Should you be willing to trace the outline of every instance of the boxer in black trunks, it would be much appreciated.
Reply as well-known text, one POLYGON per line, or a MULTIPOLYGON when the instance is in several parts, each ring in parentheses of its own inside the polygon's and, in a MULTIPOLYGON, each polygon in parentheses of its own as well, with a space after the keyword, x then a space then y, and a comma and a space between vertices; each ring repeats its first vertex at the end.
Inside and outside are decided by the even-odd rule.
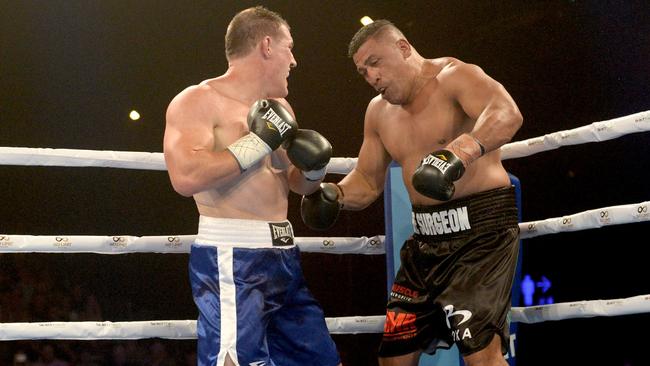
POLYGON ((301 215, 306 224, 315 229, 328 229, 336 219, 340 209, 361 210, 376 200, 382 193, 388 166, 393 159, 402 166, 404 182, 413 206, 414 235, 401 248, 401 263, 388 304, 385 330, 379 353, 379 365, 417 365, 421 352, 434 353, 437 347, 448 348, 456 342, 466 365, 507 365, 503 355, 507 350, 511 288, 517 262, 518 242, 517 210, 509 177, 501 163, 499 147, 511 140, 522 124, 523 118, 516 104, 504 87, 478 67, 450 57, 424 59, 390 21, 380 20, 363 27, 351 39, 349 51, 358 71, 379 94, 368 104, 364 124, 364 136, 356 167, 337 184, 322 183, 319 190, 302 198, 301 215))

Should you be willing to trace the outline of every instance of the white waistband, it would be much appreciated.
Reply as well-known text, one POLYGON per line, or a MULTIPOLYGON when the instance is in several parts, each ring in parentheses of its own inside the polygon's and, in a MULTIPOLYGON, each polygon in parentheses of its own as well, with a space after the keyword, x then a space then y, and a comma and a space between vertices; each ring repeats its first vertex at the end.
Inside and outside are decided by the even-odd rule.
POLYGON ((222 218, 217 218, 205 216, 200 216, 198 232, 195 243, 201 245, 231 247, 258 248, 279 248, 283 249, 290 248, 295 246, 293 239, 293 230, 291 224, 288 220, 277 222, 269 222, 257 220, 253 220, 222 218))

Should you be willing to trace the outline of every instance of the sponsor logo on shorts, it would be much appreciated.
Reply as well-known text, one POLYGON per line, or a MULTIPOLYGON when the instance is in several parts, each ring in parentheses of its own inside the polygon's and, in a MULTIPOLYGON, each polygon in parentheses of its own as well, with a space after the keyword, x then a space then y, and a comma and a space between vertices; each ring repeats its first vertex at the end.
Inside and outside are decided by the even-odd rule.
POLYGON ((463 340, 467 338, 472 338, 470 329, 468 325, 461 327, 461 325, 469 321, 472 316, 472 312, 468 310, 455 310, 453 305, 447 305, 443 308, 446 314, 446 323, 451 332, 452 339, 455 341, 459 341, 463 340), (452 317, 453 319, 454 327, 452 327, 452 317), (457 318, 460 316, 462 318, 457 318))
POLYGON ((293 245, 293 233, 292 228, 289 222, 283 222, 279 223, 269 223, 271 233, 272 243, 273 246, 288 246, 293 245))
POLYGON ((399 312, 388 310, 386 314, 386 320, 384 326, 384 332, 383 337, 387 340, 409 339, 416 336, 417 330, 415 323, 417 318, 415 314, 411 313, 399 312))
POLYGON ((413 298, 417 298, 419 296, 419 292, 403 286, 397 284, 393 284, 390 296, 393 298, 398 299, 403 301, 412 302, 413 298))
POLYGON ((291 130, 291 126, 286 122, 271 108, 269 108, 262 117, 262 119, 267 120, 267 125, 269 129, 277 130, 281 137, 285 135, 286 131, 291 130))
POLYGON ((256 361, 249 363, 249 366, 266 366, 266 362, 264 361, 256 361))
POLYGON ((412 218, 414 230, 416 234, 429 235, 438 235, 454 233, 472 229, 470 223, 468 216, 467 206, 428 213, 412 213, 412 218))

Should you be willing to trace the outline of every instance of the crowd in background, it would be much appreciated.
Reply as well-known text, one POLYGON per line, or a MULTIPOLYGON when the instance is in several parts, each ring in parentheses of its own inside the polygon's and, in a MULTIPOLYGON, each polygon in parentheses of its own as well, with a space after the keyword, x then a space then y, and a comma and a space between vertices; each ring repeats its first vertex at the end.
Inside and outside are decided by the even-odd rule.
MULTIPOLYGON (((33 322, 103 321, 113 319, 104 319, 101 299, 79 279, 66 275, 65 269, 54 268, 45 257, 40 258, 26 254, 0 254, 0 323, 33 322)), ((58 366, 151 365, 196 365, 195 344, 191 341, 177 341, 158 339, 146 339, 144 340, 112 340, 70 341, 44 340, 0 341, 0 365, 58 366)), ((124 311, 124 320, 137 320, 137 311, 124 311)), ((129 303, 128 299, 117 299, 124 303, 129 303)))

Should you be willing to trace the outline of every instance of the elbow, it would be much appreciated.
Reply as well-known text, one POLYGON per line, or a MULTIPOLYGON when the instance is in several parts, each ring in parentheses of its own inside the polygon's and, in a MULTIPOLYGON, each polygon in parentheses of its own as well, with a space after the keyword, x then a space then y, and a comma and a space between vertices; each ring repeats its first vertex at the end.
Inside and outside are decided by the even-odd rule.
POLYGON ((197 193, 195 188, 188 180, 178 179, 171 178, 171 183, 174 190, 175 191, 182 196, 187 197, 191 197, 196 193, 197 193))
POLYGON ((513 123, 515 131, 515 132, 519 130, 523 124, 523 116, 519 110, 520 109, 515 109, 515 111, 513 113, 513 123))
POLYGON ((519 110, 516 106, 514 109, 510 110, 508 114, 504 120, 507 121, 507 125, 503 130, 508 132, 505 137, 504 143, 510 142, 514 136, 523 124, 523 116, 519 110))

